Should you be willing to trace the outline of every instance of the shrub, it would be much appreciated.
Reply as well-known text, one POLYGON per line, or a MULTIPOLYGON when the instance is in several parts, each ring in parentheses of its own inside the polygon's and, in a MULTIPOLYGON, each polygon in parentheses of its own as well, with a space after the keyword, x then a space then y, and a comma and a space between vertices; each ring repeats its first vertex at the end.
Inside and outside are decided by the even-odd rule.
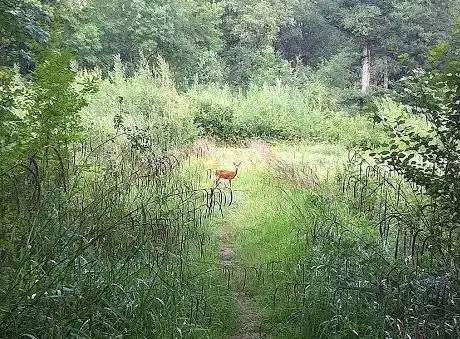
POLYGON ((164 149, 166 145, 186 145, 196 138, 197 132, 191 116, 188 112, 189 106, 185 99, 175 88, 168 66, 163 60, 159 58, 157 67, 153 69, 144 61, 139 64, 133 76, 128 78, 125 74, 125 68, 119 57, 115 57, 113 70, 105 80, 98 72, 82 72, 80 76, 82 79, 96 77, 99 83, 99 91, 88 97, 88 106, 81 111, 82 122, 86 128, 99 135, 103 139, 115 133, 114 118, 116 114, 122 119, 125 127, 132 129, 136 126, 142 128, 151 141, 154 150, 164 149))
POLYGON ((70 142, 78 140, 81 136, 81 129, 79 111, 86 103, 83 97, 84 93, 93 87, 91 83, 77 91, 73 85, 75 74, 69 68, 72 57, 69 53, 50 50, 42 51, 41 62, 33 73, 34 81, 28 81, 20 77, 18 72, 3 72, 0 79, 2 85, 0 131, 1 156, 0 173, 14 165, 17 160, 25 158, 46 147, 52 146, 65 153, 70 142))
POLYGON ((194 117, 194 122, 199 129, 201 134, 205 136, 211 136, 221 141, 234 141, 245 138, 247 136, 242 127, 238 129, 238 125, 235 120, 235 113, 231 107, 205 102, 200 102, 198 105, 197 112, 194 117))
POLYGON ((245 94, 233 91, 227 87, 219 87, 215 85, 197 86, 191 89, 186 95, 191 105, 191 110, 195 123, 201 130, 202 134, 209 135, 223 141, 234 141, 246 138, 263 138, 288 140, 297 139, 305 139, 338 142, 351 146, 374 143, 374 139, 378 139, 380 133, 375 133, 370 122, 363 116, 356 115, 352 116, 338 111, 334 96, 324 85, 313 83, 306 84, 302 89, 279 83, 274 86, 251 86, 245 94))
POLYGON ((408 110, 419 114, 426 118, 428 126, 424 130, 420 130, 402 116, 392 119, 384 115, 376 113, 375 119, 384 125, 391 137, 390 141, 383 149, 371 154, 379 161, 385 163, 402 175, 409 181, 421 186, 443 212, 443 220, 439 220, 439 226, 443 228, 458 227, 460 204, 460 188, 458 184, 460 180, 460 153, 458 146, 460 139, 460 94, 458 90, 460 86, 460 62, 450 62, 443 71, 434 70, 429 72, 421 71, 404 79, 402 85, 404 89, 403 96, 404 100, 409 103, 408 110))

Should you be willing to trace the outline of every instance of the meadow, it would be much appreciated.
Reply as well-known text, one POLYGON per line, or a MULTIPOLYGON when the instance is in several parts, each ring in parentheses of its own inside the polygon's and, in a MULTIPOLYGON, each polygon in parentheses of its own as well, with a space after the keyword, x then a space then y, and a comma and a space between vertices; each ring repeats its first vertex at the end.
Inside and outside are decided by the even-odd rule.
MULTIPOLYGON (((454 337, 458 335, 457 262, 452 246, 458 244, 455 235, 437 234, 433 222, 437 212, 426 190, 376 162, 365 149, 384 149, 392 137, 365 112, 343 113, 332 90, 314 82, 299 88, 281 84, 250 87, 245 94, 217 85, 197 85, 187 91, 177 91, 166 63, 159 61, 155 70, 143 63, 129 79, 120 60, 115 60, 115 68, 106 78, 97 72, 80 72, 75 87, 92 80, 99 89, 87 95, 87 105, 77 112, 82 127, 80 136, 64 154, 59 148, 41 147, 25 161, 10 168, 2 177, 2 219, 3 227, 0 276, 0 331, 3 337, 256 338, 321 338, 454 337), (232 162, 242 162, 231 187, 225 180, 216 187, 212 173, 217 169, 232 170, 232 162)), ((391 120, 405 119, 422 132, 428 128, 425 120, 410 113, 390 98, 375 100, 376 109, 391 120)), ((27 91, 20 100, 27 102, 27 91)))

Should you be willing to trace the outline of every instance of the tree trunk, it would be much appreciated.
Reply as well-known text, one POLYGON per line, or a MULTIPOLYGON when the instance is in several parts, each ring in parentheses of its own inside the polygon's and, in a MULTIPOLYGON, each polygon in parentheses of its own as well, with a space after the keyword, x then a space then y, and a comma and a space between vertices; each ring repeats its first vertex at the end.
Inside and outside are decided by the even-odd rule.
POLYGON ((362 87, 361 89, 363 93, 366 92, 370 84, 370 50, 368 41, 367 40, 364 44, 363 49, 362 70, 362 87))
POLYGON ((389 71, 388 60, 386 57, 384 60, 384 68, 383 81, 383 85, 385 89, 388 89, 389 85, 389 71))

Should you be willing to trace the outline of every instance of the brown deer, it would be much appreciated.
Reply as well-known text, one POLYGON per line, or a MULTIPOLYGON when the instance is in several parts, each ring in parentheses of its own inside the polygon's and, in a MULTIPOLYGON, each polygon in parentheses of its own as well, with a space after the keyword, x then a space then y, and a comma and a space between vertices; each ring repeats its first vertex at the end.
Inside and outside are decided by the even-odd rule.
POLYGON ((241 163, 242 162, 237 163, 233 162, 234 167, 235 165, 235 171, 225 170, 220 169, 215 171, 214 174, 216 179, 215 182, 215 184, 216 188, 218 184, 221 179, 227 179, 229 182, 231 188, 231 183, 232 179, 234 179, 238 172, 238 169, 241 163))

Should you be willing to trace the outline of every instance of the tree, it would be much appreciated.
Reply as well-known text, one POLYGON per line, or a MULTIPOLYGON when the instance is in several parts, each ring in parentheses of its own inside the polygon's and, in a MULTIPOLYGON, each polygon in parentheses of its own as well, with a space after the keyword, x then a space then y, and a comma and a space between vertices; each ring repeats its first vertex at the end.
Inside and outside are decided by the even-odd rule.
POLYGON ((329 59, 335 54, 356 50, 360 51, 359 61, 361 70, 361 89, 365 92, 371 84, 388 87, 391 79, 398 79, 408 71, 424 65, 423 52, 433 47, 439 42, 449 42, 453 22, 458 15, 459 0, 425 2, 421 0, 317 0, 313 2, 301 0, 298 4, 294 22, 283 27, 280 46, 283 55, 288 55, 292 60, 298 52, 305 64, 313 65, 318 62, 310 56, 314 55, 329 59))
POLYGON ((49 28, 50 20, 47 12, 39 3, 32 1, 10 0, 0 1, 0 66, 11 67, 16 63, 20 63, 21 71, 25 72, 33 67, 37 50, 36 45, 45 44, 49 42, 49 34, 47 30, 49 28))
POLYGON ((198 77, 199 81, 210 81, 220 77, 218 54, 222 48, 221 33, 219 27, 221 8, 219 4, 201 0, 176 0, 172 1, 158 0, 153 1, 139 0, 132 1, 122 0, 109 1, 97 0, 90 0, 78 15, 79 24, 69 36, 70 43, 66 44, 75 51, 79 63, 87 67, 97 66, 107 71, 111 66, 114 55, 120 55, 122 61, 128 65, 128 71, 132 71, 141 58, 145 58, 154 63, 158 56, 165 58, 179 81, 185 83, 198 77))
POLYGON ((371 59, 372 49, 380 47, 379 39, 385 32, 387 19, 392 7, 390 1, 376 0, 355 0, 341 1, 319 0, 318 3, 324 14, 333 24, 347 35, 356 45, 360 46, 362 52, 361 57, 361 88, 363 92, 367 91, 371 82, 371 59))
POLYGON ((263 0, 248 3, 241 0, 228 0, 223 2, 224 10, 222 18, 222 27, 225 46, 221 55, 226 65, 226 81, 234 86, 247 86, 252 82, 263 82, 273 80, 283 71, 283 62, 274 49, 275 41, 281 24, 290 17, 288 4, 263 0))
POLYGON ((342 51, 348 41, 342 31, 337 28, 328 21, 315 3, 310 2, 305 2, 297 3, 293 9, 291 18, 283 23, 280 27, 276 42, 276 46, 282 56, 287 60, 295 67, 301 65, 314 67, 329 59, 342 51))
POLYGON ((432 49, 439 43, 453 44, 452 37, 456 21, 460 15, 459 7, 460 1, 456 0, 436 0, 432 1, 412 0, 404 1, 393 1, 393 8, 390 14, 388 26, 386 33, 382 40, 382 46, 389 57, 393 60, 398 62, 393 62, 394 70, 394 75, 399 78, 409 71, 424 66, 426 62, 425 51, 432 49))

